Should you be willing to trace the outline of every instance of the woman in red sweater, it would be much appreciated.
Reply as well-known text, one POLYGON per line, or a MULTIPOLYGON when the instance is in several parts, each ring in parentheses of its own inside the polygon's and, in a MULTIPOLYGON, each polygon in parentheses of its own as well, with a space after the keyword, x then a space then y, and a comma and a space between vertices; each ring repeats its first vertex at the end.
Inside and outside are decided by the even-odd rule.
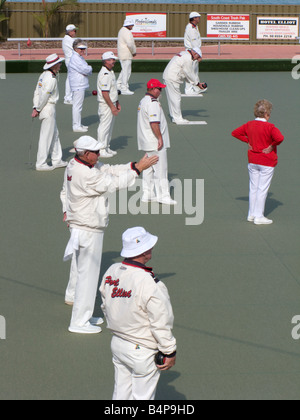
POLYGON ((256 224, 271 224, 273 221, 264 216, 265 203, 271 183, 275 168, 278 162, 277 151, 277 146, 285 139, 279 130, 272 124, 268 122, 272 109, 272 104, 266 100, 260 100, 255 104, 254 113, 256 119, 243 125, 232 132, 232 136, 248 144, 248 168, 250 181, 249 192, 249 210, 247 220, 256 224))

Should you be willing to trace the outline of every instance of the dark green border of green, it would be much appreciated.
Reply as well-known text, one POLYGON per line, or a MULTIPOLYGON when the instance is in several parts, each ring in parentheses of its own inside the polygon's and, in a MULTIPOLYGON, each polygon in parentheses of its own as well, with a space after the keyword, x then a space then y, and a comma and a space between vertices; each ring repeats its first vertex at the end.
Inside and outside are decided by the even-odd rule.
MULTIPOLYGON (((294 65, 291 60, 281 59, 273 60, 275 59, 231 60, 204 60, 200 65, 201 71, 209 72, 242 71, 292 71, 294 65)), ((6 73, 36 73, 41 72, 45 61, 33 60, 35 61, 26 60, 22 61, 6 61, 6 73)), ((163 72, 169 60, 133 60, 133 72, 163 72)), ((102 65, 101 60, 87 60, 93 67, 93 71, 95 72, 99 71, 102 65)), ((115 67, 116 72, 120 72, 120 65, 118 62, 115 67)), ((65 73, 66 69, 65 66, 63 66, 61 71, 65 73)))

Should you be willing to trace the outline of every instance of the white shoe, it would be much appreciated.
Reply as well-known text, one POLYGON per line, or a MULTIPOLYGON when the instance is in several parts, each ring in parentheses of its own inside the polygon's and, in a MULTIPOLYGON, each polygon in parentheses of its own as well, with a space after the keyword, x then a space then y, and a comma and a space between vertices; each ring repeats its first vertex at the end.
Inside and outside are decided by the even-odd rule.
POLYGON ((175 205, 178 203, 170 197, 165 197, 167 198, 158 199, 157 201, 162 204, 171 205, 175 205))
POLYGON ((93 317, 90 319, 90 323, 93 325, 99 326, 100 325, 104 323, 104 322, 103 318, 99 317, 93 317))
POLYGON ((50 166, 46 164, 45 165, 37 166, 36 165, 36 170, 39 171, 51 171, 55 169, 55 167, 54 166, 50 166))
POLYGON ((268 224, 272 224, 273 222, 274 221, 265 217, 261 217, 263 218, 254 218, 254 224, 259 225, 268 224))
POLYGON ((113 155, 113 156, 117 155, 117 152, 112 150, 109 148, 106 149, 108 153, 113 155))
POLYGON ((178 125, 183 125, 191 123, 189 122, 191 121, 182 118, 182 119, 177 120, 173 119, 173 122, 178 125))
POLYGON ((64 161, 62 161, 57 164, 53 165, 53 167, 54 169, 59 168, 66 167, 68 164, 68 162, 64 161))
POLYGON ((73 102, 71 101, 66 101, 65 99, 64 104, 69 105, 73 105, 73 102))
POLYGON ((247 219, 248 222, 254 222, 254 218, 255 220, 254 216, 248 216, 247 219))
POLYGON ((82 127, 73 128, 73 132, 87 132, 88 130, 88 128, 86 127, 80 126, 82 127))
POLYGON ((101 327, 99 327, 89 324, 86 325, 81 327, 77 326, 78 327, 71 327, 71 325, 68 329, 69 332, 81 334, 97 334, 101 332, 102 331, 101 327))
POLYGON ((80 127, 82 127, 88 130, 88 126, 83 125, 80 127))
POLYGON ((101 149, 100 152, 100 158, 109 158, 113 157, 113 154, 109 153, 106 149, 101 149))
POLYGON ((125 91, 121 91, 121 94, 124 95, 132 95, 135 93, 133 91, 127 90, 125 91))

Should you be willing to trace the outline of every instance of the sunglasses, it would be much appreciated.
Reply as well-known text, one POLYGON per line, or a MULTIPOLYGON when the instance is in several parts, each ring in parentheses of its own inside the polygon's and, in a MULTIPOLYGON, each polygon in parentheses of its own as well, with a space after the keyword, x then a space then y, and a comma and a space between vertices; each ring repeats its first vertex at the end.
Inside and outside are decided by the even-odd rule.
POLYGON ((89 150, 87 150, 87 152, 92 153, 94 153, 98 155, 99 153, 100 155, 100 150, 95 151, 89 150))

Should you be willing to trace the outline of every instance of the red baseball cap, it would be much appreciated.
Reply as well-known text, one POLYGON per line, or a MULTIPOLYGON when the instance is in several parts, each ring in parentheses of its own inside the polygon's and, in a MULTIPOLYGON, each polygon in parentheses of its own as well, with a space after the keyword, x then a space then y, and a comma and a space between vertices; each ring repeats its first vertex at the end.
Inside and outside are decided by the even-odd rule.
POLYGON ((164 88, 167 86, 163 84, 158 80, 156 79, 152 79, 148 81, 147 85, 147 89, 156 88, 164 88))

